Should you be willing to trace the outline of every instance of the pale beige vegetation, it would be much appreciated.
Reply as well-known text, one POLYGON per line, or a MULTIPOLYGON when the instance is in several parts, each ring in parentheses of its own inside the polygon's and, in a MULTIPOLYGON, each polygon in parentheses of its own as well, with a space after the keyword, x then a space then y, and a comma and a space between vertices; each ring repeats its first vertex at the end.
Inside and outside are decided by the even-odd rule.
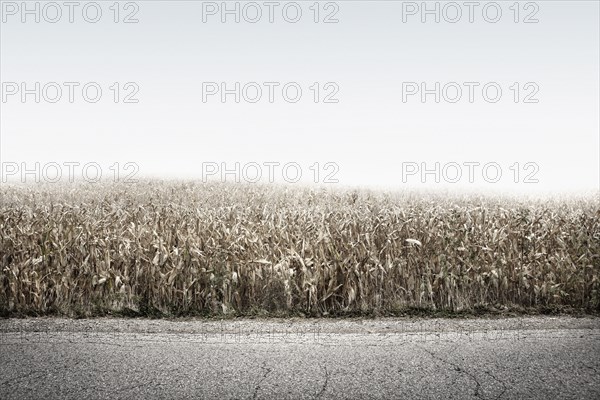
POLYGON ((6 186, 0 189, 0 309, 4 315, 37 313, 94 314, 112 312, 164 313, 171 315, 198 314, 288 314, 325 315, 361 313, 390 314, 413 309, 467 311, 490 307, 527 310, 564 309, 597 312, 600 308, 600 210, 598 197, 529 201, 491 197, 424 195, 283 187, 148 181, 132 185, 70 185, 6 186))

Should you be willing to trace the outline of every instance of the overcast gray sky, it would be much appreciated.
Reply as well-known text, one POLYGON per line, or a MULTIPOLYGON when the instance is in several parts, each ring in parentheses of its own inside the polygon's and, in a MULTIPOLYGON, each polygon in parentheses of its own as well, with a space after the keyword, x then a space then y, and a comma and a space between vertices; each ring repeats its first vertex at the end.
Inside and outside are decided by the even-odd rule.
POLYGON ((479 3, 471 9, 463 3, 427 2, 428 10, 439 9, 439 15, 423 13, 421 2, 380 1, 294 2, 226 2, 231 14, 223 13, 222 2, 168 1, 120 2, 117 13, 112 1, 82 2, 70 9, 61 2, 26 2, 31 14, 23 11, 21 2, 2 2, 0 71, 2 86, 0 157, 3 163, 98 162, 109 173, 108 165, 131 162, 139 166, 138 176, 200 178, 209 165, 258 163, 266 175, 265 162, 279 162, 274 175, 281 181, 281 165, 295 161, 301 167, 304 182, 314 180, 315 162, 319 162, 319 182, 329 174, 344 185, 403 187, 442 187, 489 188, 510 191, 569 191, 599 188, 599 3, 595 1, 555 1, 479 3), (221 83, 234 92, 239 81, 239 104, 232 93, 221 99, 221 83), (439 161, 439 184, 433 174, 421 176, 422 166, 433 170, 439 161), (458 183, 451 183, 459 165, 463 174, 458 183), (502 178, 493 184, 496 166, 501 168, 502 178), (484 178, 481 166, 495 163, 484 178), (469 165, 473 165, 473 183, 468 182, 469 165), (63 94, 56 102, 56 88, 55 81, 63 94), (95 87, 103 91, 94 104, 95 87), (422 89, 432 90, 422 101, 422 89), (435 102, 437 81, 439 102, 435 102))

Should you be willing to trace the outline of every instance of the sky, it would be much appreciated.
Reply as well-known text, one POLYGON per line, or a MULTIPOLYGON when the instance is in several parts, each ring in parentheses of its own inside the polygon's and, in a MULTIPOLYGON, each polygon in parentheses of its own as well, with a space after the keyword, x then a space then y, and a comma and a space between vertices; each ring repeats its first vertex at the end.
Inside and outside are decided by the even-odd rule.
POLYGON ((0 156, 2 180, 51 181, 59 176, 120 180, 150 177, 255 182, 313 183, 365 187, 488 190, 507 192, 571 192, 599 189, 599 70, 599 1, 480 2, 426 2, 378 1, 217 2, 152 0, 131 2, 51 2, 1 2, 0 79, 2 86, 0 109, 0 156))

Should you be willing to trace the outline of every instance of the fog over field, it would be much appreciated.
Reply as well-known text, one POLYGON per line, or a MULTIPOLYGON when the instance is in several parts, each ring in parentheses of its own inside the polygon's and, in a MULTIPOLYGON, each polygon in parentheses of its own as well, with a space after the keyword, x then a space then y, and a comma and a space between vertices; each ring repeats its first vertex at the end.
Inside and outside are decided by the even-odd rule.
POLYGON ((462 192, 567 193, 599 190, 599 71, 598 1, 485 2, 403 2, 399 1, 283 2, 241 2, 161 1, 80 3, 71 6, 60 3, 2 1, 0 72, 2 84, 0 151, 3 181, 52 181, 56 175, 94 180, 100 171, 104 181, 146 177, 249 182, 313 183, 389 189, 450 189, 462 192))

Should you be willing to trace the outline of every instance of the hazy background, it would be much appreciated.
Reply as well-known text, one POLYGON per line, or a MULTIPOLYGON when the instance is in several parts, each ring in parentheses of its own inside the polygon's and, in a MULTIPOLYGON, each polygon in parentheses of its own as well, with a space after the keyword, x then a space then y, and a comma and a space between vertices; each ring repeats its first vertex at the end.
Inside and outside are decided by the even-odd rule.
MULTIPOLYGON (((201 177, 202 163, 297 162, 302 166, 305 180, 313 179, 308 167, 315 162, 333 162, 340 166, 336 177, 343 185, 402 187, 445 187, 432 181, 421 185, 418 175, 402 183, 402 163, 487 162, 499 162, 504 173, 500 183, 486 183, 478 169, 471 185, 463 175, 462 186, 470 189, 491 188, 504 191, 567 191, 599 189, 599 3, 595 1, 538 1, 537 23, 513 22, 512 1, 499 3, 503 13, 499 23, 487 23, 482 16, 483 1, 474 12, 475 21, 469 24, 466 6, 459 23, 435 22, 430 14, 425 24, 418 14, 403 22, 403 1, 338 1, 337 23, 313 23, 312 1, 299 3, 303 13, 299 23, 287 23, 282 16, 283 1, 274 13, 275 23, 269 23, 265 4, 259 23, 234 22, 231 14, 223 24, 218 13, 203 23, 203 1, 138 1, 137 23, 113 23, 112 1, 100 2, 103 14, 98 24, 83 20, 80 7, 75 10, 75 21, 69 24, 65 6, 59 23, 20 21, 21 14, 3 16, 0 35, 0 81, 26 83, 32 89, 34 82, 98 82, 104 91, 98 103, 86 103, 78 87, 73 104, 64 97, 55 104, 12 96, 1 104, 1 162, 97 162, 105 166, 129 161, 140 165, 138 176, 175 177, 201 177), (417 95, 402 103, 402 82, 427 82, 430 88, 437 82, 498 82, 504 91, 498 103, 484 102, 479 85, 473 103, 467 102, 465 89, 459 103, 421 101, 417 95), (280 87, 275 92, 275 103, 268 102, 266 90, 258 103, 234 102, 232 96, 223 104, 217 95, 202 103, 202 82, 246 83, 251 82, 298 82, 304 91, 299 103, 284 102, 280 87), (139 87, 136 104, 114 103, 109 87, 115 82, 135 82, 139 87), (539 165, 538 184, 513 183, 511 164, 533 162, 539 165), (309 86, 318 83, 335 82, 339 87, 336 104, 314 103, 309 86), (509 87, 519 81, 524 96, 523 84, 534 81, 539 87, 538 103, 515 103, 509 87)), ((320 21, 335 8, 321 3, 320 21)), ((534 10, 521 8, 519 20, 534 10)), ((134 8, 121 9, 120 20, 134 8)))

